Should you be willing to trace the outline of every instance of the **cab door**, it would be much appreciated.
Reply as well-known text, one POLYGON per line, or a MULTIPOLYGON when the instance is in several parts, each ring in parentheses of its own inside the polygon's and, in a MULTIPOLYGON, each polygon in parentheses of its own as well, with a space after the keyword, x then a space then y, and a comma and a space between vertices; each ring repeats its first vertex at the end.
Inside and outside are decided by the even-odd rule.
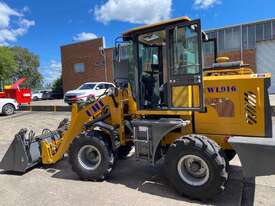
POLYGON ((200 20, 194 20, 196 21, 184 22, 167 28, 166 32, 168 40, 167 44, 168 48, 167 56, 168 62, 168 99, 169 109, 174 110, 204 111, 203 81, 202 60, 201 41, 202 43, 200 20))

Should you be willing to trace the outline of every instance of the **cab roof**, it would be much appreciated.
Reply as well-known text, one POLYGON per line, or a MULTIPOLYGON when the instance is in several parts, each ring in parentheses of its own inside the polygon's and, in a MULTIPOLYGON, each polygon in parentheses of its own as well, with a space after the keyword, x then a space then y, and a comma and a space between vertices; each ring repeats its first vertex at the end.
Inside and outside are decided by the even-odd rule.
POLYGON ((185 16, 177 18, 176 18, 165 21, 160 22, 148 25, 146 25, 134 28, 124 33, 123 34, 123 38, 125 38, 129 37, 133 34, 137 32, 141 32, 148 29, 152 29, 153 28, 167 25, 180 22, 191 21, 191 19, 189 17, 185 16))

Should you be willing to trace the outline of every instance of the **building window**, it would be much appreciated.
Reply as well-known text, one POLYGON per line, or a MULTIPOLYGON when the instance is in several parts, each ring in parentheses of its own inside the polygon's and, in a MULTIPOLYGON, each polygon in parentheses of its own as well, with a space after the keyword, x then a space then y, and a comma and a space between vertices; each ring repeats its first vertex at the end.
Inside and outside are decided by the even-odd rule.
POLYGON ((241 44, 241 38, 240 31, 240 27, 232 27, 234 28, 229 28, 225 30, 225 50, 227 51, 240 50, 241 44))
POLYGON ((264 40, 271 40, 271 30, 272 28, 271 21, 264 23, 264 40))
POLYGON ((275 38, 275 21, 273 21, 272 24, 272 34, 274 40, 275 38))
POLYGON ((249 25, 248 28, 248 48, 250 49, 254 49, 256 45, 256 32, 255 25, 249 25))
POLYGON ((257 24, 256 27, 256 41, 262 41, 263 39, 263 24, 257 24))
POLYGON ((248 47, 248 32, 247 34, 248 27, 246 26, 242 26, 242 41, 243 49, 247 49, 248 47))
POLYGON ((77 73, 83 73, 85 70, 85 64, 83 63, 78 63, 74 64, 74 72, 77 73))
POLYGON ((224 52, 225 48, 224 35, 224 30, 220 30, 219 32, 218 30, 218 51, 219 53, 224 52))
POLYGON ((120 59, 123 60, 127 60, 129 57, 128 52, 129 54, 129 45, 125 44, 126 45, 122 45, 120 48, 120 59))

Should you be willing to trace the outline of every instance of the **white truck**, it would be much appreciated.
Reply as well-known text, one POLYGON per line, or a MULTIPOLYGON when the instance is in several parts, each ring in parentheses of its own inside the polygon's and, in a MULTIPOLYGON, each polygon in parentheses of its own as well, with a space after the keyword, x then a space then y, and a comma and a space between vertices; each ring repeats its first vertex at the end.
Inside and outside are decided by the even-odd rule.
POLYGON ((0 98, 0 114, 8 115, 12 115, 15 111, 16 110, 18 109, 18 102, 17 104, 16 100, 9 98, 0 98))
POLYGON ((86 98, 95 97, 95 98, 103 94, 108 88, 115 87, 115 85, 111 83, 107 82, 89 82, 82 84, 80 87, 75 90, 71 90, 65 93, 64 97, 64 101, 69 104, 80 101, 85 101, 88 99, 86 98))

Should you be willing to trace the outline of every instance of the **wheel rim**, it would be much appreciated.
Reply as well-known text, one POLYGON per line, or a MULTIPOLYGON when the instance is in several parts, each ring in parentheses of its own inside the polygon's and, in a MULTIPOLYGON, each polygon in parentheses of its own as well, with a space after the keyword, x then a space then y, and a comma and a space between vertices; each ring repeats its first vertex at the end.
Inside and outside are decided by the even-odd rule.
POLYGON ((7 105, 5 109, 5 113, 9 115, 13 113, 13 109, 12 106, 7 105))
POLYGON ((99 151, 95 146, 91 145, 85 145, 79 150, 78 155, 78 160, 81 166, 87 170, 93 170, 98 169, 96 168, 100 165, 102 158, 101 159, 101 154, 99 151))
POLYGON ((203 185, 208 181, 209 177, 209 168, 207 164, 201 157, 194 155, 186 155, 182 157, 181 157, 178 163, 177 167, 178 173, 182 180, 188 184, 194 186, 199 186, 203 185))

